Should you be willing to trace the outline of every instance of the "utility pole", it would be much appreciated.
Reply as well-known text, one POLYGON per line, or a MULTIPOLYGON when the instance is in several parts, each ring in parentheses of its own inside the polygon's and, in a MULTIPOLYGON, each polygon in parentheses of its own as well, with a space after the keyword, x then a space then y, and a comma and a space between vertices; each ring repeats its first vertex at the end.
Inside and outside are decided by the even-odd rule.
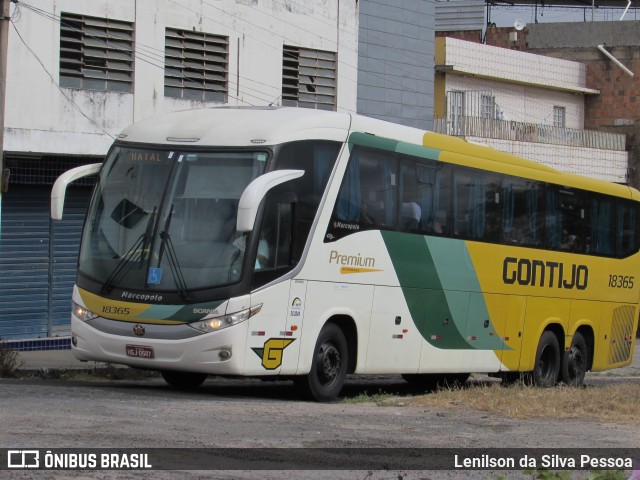
POLYGON ((1 233, 2 192, 4 185, 4 145, 3 141, 4 135, 5 98, 7 71, 8 37, 10 14, 10 0, 0 0, 0 235, 1 233))

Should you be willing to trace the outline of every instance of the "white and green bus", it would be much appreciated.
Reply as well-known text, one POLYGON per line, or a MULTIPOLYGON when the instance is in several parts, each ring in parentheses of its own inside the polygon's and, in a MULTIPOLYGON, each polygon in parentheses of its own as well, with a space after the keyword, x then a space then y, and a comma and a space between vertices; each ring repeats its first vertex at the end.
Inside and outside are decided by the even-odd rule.
POLYGON ((220 108, 171 113, 134 124, 120 134, 103 164, 80 167, 61 175, 52 191, 52 217, 61 219, 66 185, 78 177, 100 172, 83 230, 72 310, 72 350, 77 359, 101 361, 160 371, 169 385, 196 388, 209 375, 291 378, 315 400, 331 400, 340 393, 347 374, 401 374, 407 381, 424 386, 465 381, 470 373, 483 372, 511 379, 523 372, 536 385, 551 386, 559 382, 581 386, 587 370, 603 370, 629 364, 633 352, 639 300, 640 194, 631 188, 576 176, 455 138, 350 114, 287 108, 220 108))

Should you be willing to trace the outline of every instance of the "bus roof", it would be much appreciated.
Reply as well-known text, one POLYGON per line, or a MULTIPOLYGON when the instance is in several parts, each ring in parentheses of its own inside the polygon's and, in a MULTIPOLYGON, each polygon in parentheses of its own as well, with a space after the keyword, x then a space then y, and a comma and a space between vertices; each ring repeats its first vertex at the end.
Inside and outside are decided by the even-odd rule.
POLYGON ((124 130, 117 138, 129 142, 166 145, 187 144, 195 147, 210 146, 248 146, 258 144, 274 145, 286 141, 292 141, 300 139, 325 139, 345 142, 351 122, 350 114, 343 113, 294 108, 264 107, 213 107, 207 108, 179 111, 152 117, 135 123, 124 130))
POLYGON ((273 145, 284 142, 308 139, 323 139, 344 142, 352 132, 368 133, 372 136, 441 151, 439 159, 553 183, 640 200, 640 192, 629 187, 591 178, 565 173, 551 167, 488 147, 469 142, 461 138, 435 133, 367 117, 347 113, 286 107, 234 107, 222 106, 218 107, 179 111, 149 118, 138 122, 126 128, 118 137, 121 141, 146 144, 204 146, 230 146, 273 145))

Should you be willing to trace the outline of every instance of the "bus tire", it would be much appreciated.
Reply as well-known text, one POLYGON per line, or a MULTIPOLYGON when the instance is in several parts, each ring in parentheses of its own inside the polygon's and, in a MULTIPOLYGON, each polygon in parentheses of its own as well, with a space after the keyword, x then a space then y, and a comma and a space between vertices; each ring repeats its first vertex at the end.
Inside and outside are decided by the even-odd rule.
POLYGON ((536 386, 544 388, 549 388, 555 386, 559 379, 561 364, 561 360, 559 344, 556 336, 552 331, 546 330, 542 334, 537 348, 534 369, 531 373, 531 383, 536 386))
POLYGON ((583 387, 588 363, 588 350, 586 342, 582 334, 577 331, 573 336, 569 351, 564 353, 562 365, 562 381, 569 386, 578 387, 583 387))
POLYGON ((348 365, 348 348, 346 339, 343 332, 337 325, 330 323, 321 330, 314 349, 311 369, 308 375, 298 378, 296 383, 306 395, 316 401, 325 402, 335 399, 342 389, 346 376, 348 365))
POLYGON ((185 390, 197 388, 205 381, 208 375, 203 373, 198 373, 178 371, 170 371, 166 370, 161 372, 161 375, 166 382, 172 387, 185 390))

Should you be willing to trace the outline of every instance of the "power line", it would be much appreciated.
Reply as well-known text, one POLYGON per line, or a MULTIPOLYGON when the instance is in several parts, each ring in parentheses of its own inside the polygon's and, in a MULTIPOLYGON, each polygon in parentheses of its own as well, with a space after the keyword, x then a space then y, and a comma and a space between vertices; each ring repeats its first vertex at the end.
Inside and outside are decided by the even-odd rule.
MULTIPOLYGON (((155 62, 164 61, 164 52, 151 46, 136 42, 134 56, 139 60, 156 67, 164 69, 164 64, 160 65, 155 62)), ((245 84, 242 88, 243 94, 266 104, 274 104, 274 95, 262 90, 252 88, 245 84)), ((420 77, 394 63, 394 68, 399 71, 397 78, 401 80, 403 79, 420 80, 420 77)), ((53 21, 64 23, 58 16, 24 3, 26 8, 53 21)), ((384 76, 371 72, 367 72, 371 77, 382 79, 387 86, 392 85, 404 89, 404 84, 400 81, 396 81, 388 76, 384 76)), ((214 23, 227 27, 227 25, 185 5, 169 0, 173 4, 205 18, 214 23)), ((244 77, 238 73, 236 78, 260 85, 272 90, 274 87, 252 78, 244 77)), ((239 19, 254 27, 268 32, 272 34, 273 32, 253 22, 241 18, 239 19)), ((203 4, 219 11, 234 18, 234 15, 207 2, 203 2, 203 4)), ((344 61, 338 64, 349 68, 356 72, 358 68, 354 65, 344 61)), ((251 35, 244 35, 274 49, 278 49, 251 35)), ((240 102, 251 105, 251 103, 234 96, 226 92, 227 96, 240 102)), ((347 75, 343 71, 342 75, 348 80, 356 82, 358 77, 347 75)), ((182 74, 183 80, 199 85, 187 76, 182 74)), ((357 52, 358 51, 342 44, 341 49, 357 52)), ((280 21, 282 20, 267 13, 255 10, 280 21)), ((357 111, 342 106, 341 109, 355 113, 357 111)), ((318 34, 313 34, 322 39, 331 40, 318 34)), ((275 96, 276 100, 281 97, 281 93, 275 96)), ((390 63, 385 60, 379 59, 383 63, 390 63)), ((66 25, 70 28, 75 28, 71 25, 66 25)), ((290 42, 294 45, 298 42, 290 42)), ((282 54, 287 55, 288 51, 282 54)))
POLYGON ((41 59, 25 41, 13 21, 11 22, 12 26, 21 41, 38 62, 65 99, 84 117, 96 128, 115 140, 117 138, 100 125, 82 111, 82 110, 66 93, 59 85, 51 74, 47 69, 41 59))
MULTIPOLYGON (((133 51, 133 57, 156 68, 165 69, 164 60, 164 52, 147 45, 135 41, 135 48, 133 51), (146 48, 150 53, 145 55, 138 52, 137 49, 138 45, 146 48), (162 64, 153 63, 157 60, 161 60, 162 64), (160 59, 160 54, 153 53, 154 51, 163 53, 160 59)), ((27 4, 21 3, 25 8, 55 23, 58 23, 76 31, 81 32, 83 31, 70 24, 64 22, 61 17, 42 10, 27 4)), ((258 100, 262 102, 268 102, 271 97, 266 98, 246 92, 242 92, 247 96, 258 100)), ((251 106, 255 106, 252 103, 233 96, 226 92, 226 96, 233 99, 251 106)), ((194 86, 200 86, 200 84, 182 73, 180 78, 186 81, 194 84, 194 86)), ((110 48, 130 54, 132 50, 125 48, 119 48, 115 45, 110 48)), ((270 95, 265 92, 245 86, 244 89, 256 92, 261 95, 270 95)), ((100 37, 83 32, 84 35, 95 39, 102 40, 100 37)), ((254 82, 269 87, 270 86, 257 81, 254 82)), ((247 80, 254 81, 253 79, 245 79, 247 80)))

